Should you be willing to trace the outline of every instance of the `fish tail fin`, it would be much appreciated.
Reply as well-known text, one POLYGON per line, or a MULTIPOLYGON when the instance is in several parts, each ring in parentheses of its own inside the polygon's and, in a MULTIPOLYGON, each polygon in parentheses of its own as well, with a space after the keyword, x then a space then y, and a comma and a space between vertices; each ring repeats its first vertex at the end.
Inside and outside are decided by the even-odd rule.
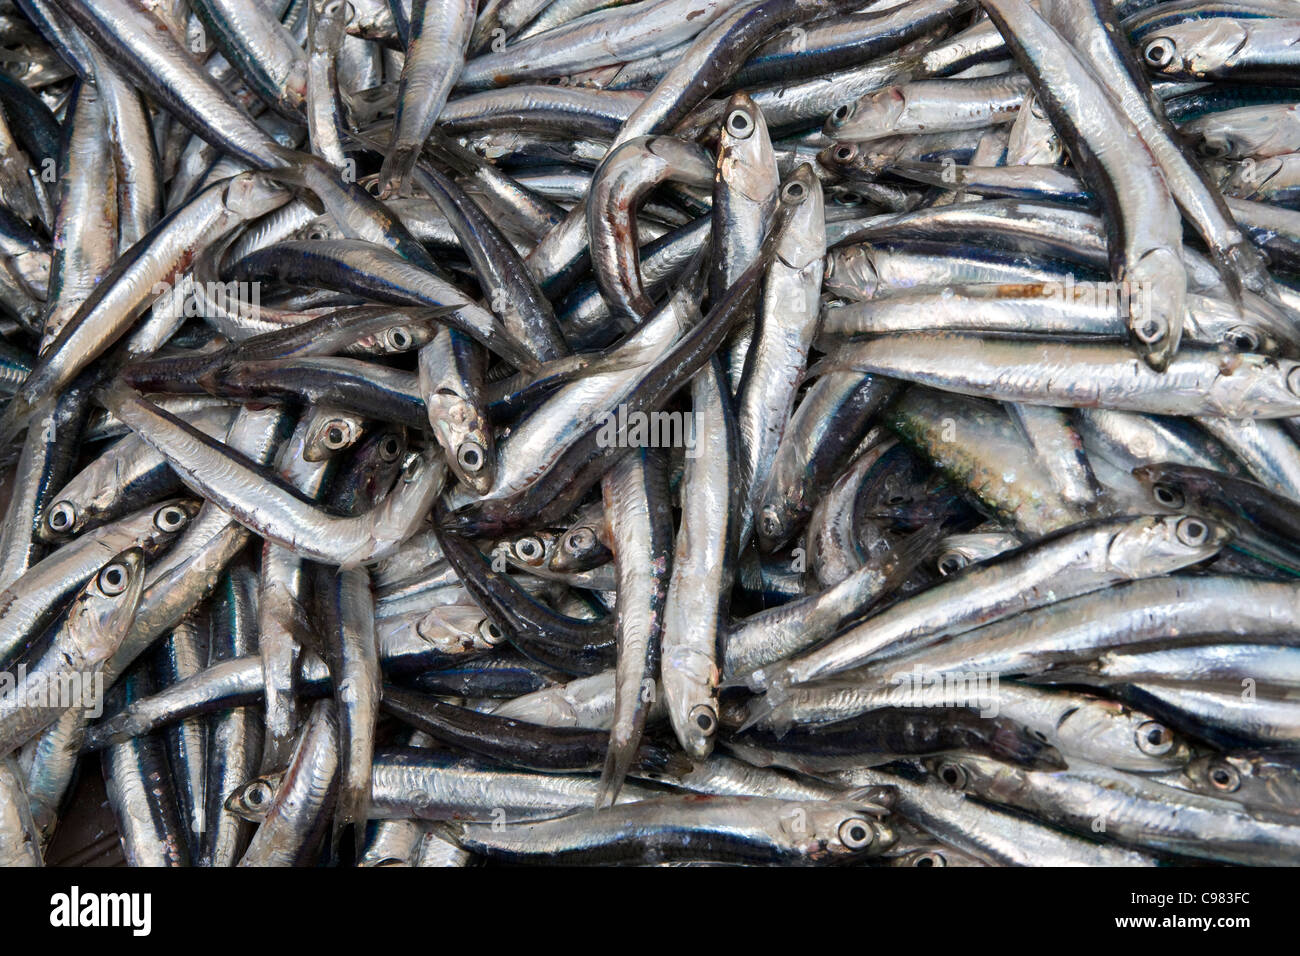
POLYGON ((599 783, 595 803, 595 809, 602 809, 612 806, 620 790, 626 775, 627 770, 626 761, 622 760, 617 749, 612 744, 607 752, 599 783))
POLYGON ((411 177, 421 152, 421 145, 399 142, 394 144, 385 157, 379 176, 380 197, 386 199, 395 196, 409 196, 411 192, 411 177))
POLYGON ((623 735, 616 731, 612 732, 598 788, 595 804, 596 809, 606 808, 613 805, 626 779, 638 750, 643 732, 645 710, 641 709, 630 734, 623 735))

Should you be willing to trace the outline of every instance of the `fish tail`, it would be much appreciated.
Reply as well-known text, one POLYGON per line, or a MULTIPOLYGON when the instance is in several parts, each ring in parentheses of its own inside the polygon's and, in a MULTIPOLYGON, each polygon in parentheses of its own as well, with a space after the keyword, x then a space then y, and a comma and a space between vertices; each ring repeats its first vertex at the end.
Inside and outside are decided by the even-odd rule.
POLYGON ((411 177, 422 148, 418 144, 396 143, 387 154, 379 175, 380 197, 385 199, 395 196, 409 196, 411 192, 411 177))

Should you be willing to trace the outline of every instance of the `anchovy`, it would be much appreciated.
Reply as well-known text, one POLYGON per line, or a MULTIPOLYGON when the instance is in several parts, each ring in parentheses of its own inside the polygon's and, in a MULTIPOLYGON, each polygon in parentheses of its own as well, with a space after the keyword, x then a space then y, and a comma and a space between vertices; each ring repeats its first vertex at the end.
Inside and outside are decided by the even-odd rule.
POLYGON ((348 867, 525 864, 986 866, 1294 863, 1300 717, 1300 143, 1295 0, 16 0, 0 16, 0 735, 0 862, 151 865, 348 867), (109 817, 98 822, 84 775, 103 771, 109 817))

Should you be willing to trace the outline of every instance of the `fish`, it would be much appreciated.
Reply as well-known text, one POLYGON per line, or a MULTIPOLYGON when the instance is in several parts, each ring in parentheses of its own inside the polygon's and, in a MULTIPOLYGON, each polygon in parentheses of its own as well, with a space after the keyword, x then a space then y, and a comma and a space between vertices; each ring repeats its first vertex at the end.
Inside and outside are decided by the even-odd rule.
POLYGON ((21 0, 0 13, 0 615, 0 864, 82 863, 107 849, 131 865, 312 867, 531 865, 978 866, 1290 865, 1300 861, 1300 280, 1300 18, 1287 0, 762 0, 21 0), (102 773, 104 807, 76 782, 102 773), (81 683, 90 700, 41 692, 81 683))

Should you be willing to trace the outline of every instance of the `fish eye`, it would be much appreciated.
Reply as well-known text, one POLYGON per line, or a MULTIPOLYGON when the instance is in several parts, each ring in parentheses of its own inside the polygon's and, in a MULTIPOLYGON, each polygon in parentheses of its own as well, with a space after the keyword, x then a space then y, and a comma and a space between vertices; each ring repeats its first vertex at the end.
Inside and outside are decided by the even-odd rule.
POLYGON ((864 848, 873 843, 874 833, 871 824, 863 818, 855 817, 842 822, 838 831, 838 835, 841 842, 847 849, 856 850, 864 848))
POLYGON ((770 537, 777 535, 781 529, 781 525, 779 515, 774 507, 769 506, 762 509, 760 520, 763 534, 770 537))
POLYGON ((847 163, 853 160, 857 154, 857 147, 853 144, 838 144, 834 149, 832 154, 835 160, 842 163, 847 163))
POLYGON ((274 795, 271 787, 265 780, 259 780, 250 784, 244 795, 244 802, 251 810, 259 810, 267 806, 272 800, 274 795))
POLYGON ((937 776, 944 783, 953 788, 964 788, 968 782, 968 774, 961 765, 950 762, 943 762, 937 769, 937 776))
POLYGON ((843 104, 834 110, 831 116, 831 120, 834 125, 842 125, 852 115, 853 109, 853 104, 843 104))
POLYGON ((1153 67, 1162 68, 1167 66, 1173 61, 1176 51, 1176 45, 1172 40, 1162 37, 1157 37, 1146 44, 1143 55, 1146 62, 1153 67))
POLYGON ((77 513, 75 506, 70 501, 59 501, 53 505, 45 521, 52 532, 59 533, 69 532, 75 524, 77 513))
POLYGON ((716 732, 718 721, 714 708, 706 704, 699 704, 692 708, 689 714, 689 719, 699 730, 705 736, 711 736, 716 732))
POLYGON ((478 632, 481 638, 488 644, 494 646, 500 644, 505 638, 504 634, 494 623, 487 619, 483 619, 480 623, 478 628, 478 632))
POLYGON ((169 533, 177 531, 187 523, 187 515, 182 509, 173 505, 169 505, 162 508, 155 514, 154 523, 159 530, 169 533))
POLYGON ((545 551, 543 543, 537 537, 529 536, 516 540, 514 548, 516 554, 527 563, 532 564, 541 561, 545 551))
POLYGON ((798 181, 793 181, 786 184, 781 194, 784 201, 794 204, 800 203, 807 197, 808 191, 804 185, 798 181))
POLYGON ((386 462, 392 462, 397 460, 401 453, 401 443, 396 435, 389 435, 380 441, 378 450, 381 458, 386 462))
POLYGON ((736 109, 729 114, 726 120, 726 127, 729 133, 735 137, 741 139, 747 138, 754 131, 754 123, 747 111, 740 109, 736 109))
POLYGON ((584 553, 595 546, 596 540, 595 534, 591 529, 583 527, 571 530, 565 537, 564 542, 566 550, 576 553, 584 553))
POLYGON ((1146 721, 1138 727, 1135 733, 1135 742, 1140 751, 1150 756, 1162 756, 1170 752, 1174 746, 1174 737, 1172 731, 1164 725, 1156 721, 1146 721))
POLYGON ((483 447, 479 444, 471 440, 467 440, 460 445, 457 450, 457 460, 461 467, 469 474, 481 470, 484 465, 486 458, 483 447))
POLYGON ((1300 396, 1300 364, 1292 367, 1291 371, 1287 374, 1287 386, 1290 392, 1294 395, 1300 396))
POLYGON ((1133 330, 1134 336, 1144 344, 1151 345, 1164 339, 1168 333, 1167 323, 1161 318, 1154 316, 1148 316, 1138 323, 1133 330))
POLYGON ((947 867, 947 859, 937 852, 931 851, 926 851, 913 856, 910 866, 923 868, 934 867, 947 867))
POLYGON ((1217 790, 1227 793, 1234 792, 1240 787, 1241 783, 1240 775, 1235 768, 1226 763, 1217 763, 1210 768, 1207 776, 1211 785, 1217 790))
POLYGON ((841 190, 836 195, 836 200, 840 205, 849 206, 854 206, 859 205, 864 201, 861 195, 850 190, 841 190))
POLYGON ((113 563, 102 569, 98 577, 98 584, 101 591, 108 596, 117 596, 126 590, 129 579, 129 571, 125 566, 119 563, 113 563))
POLYGON ((327 422, 322 435, 322 442, 327 449, 335 451, 345 448, 351 442, 351 429, 346 421, 338 419, 327 422))
POLYGON ((1152 490, 1153 496, 1158 504, 1173 510, 1181 509, 1185 503, 1185 498, 1181 491, 1172 485, 1164 484, 1156 484, 1152 490))
POLYGON ((1228 331, 1227 342, 1236 350, 1242 352, 1258 352, 1261 344, 1259 338, 1253 330, 1244 327, 1240 327, 1228 331))
POLYGON ((958 552, 952 551, 941 556, 937 564, 938 571, 944 576, 948 576, 956 573, 965 567, 968 562, 966 557, 958 552))
POLYGON ((1201 143, 1198 150, 1201 155, 1210 159, 1217 159, 1225 157, 1229 155, 1231 151, 1230 145, 1226 140, 1205 138, 1201 143))
POLYGON ((1184 517, 1177 522, 1176 529, 1176 534, 1180 542, 1190 547, 1195 547, 1205 544, 1209 537, 1209 529, 1205 522, 1198 518, 1190 517, 1184 517))
POLYGON ((410 348, 413 343, 413 339, 410 333, 405 329, 401 327, 389 329, 387 334, 388 342, 391 348, 398 351, 404 351, 410 348))
POLYGON ((341 18, 346 22, 351 22, 355 16, 355 11, 351 4, 344 0, 334 0, 326 5, 322 11, 322 15, 327 16, 331 16, 341 13, 341 18))

